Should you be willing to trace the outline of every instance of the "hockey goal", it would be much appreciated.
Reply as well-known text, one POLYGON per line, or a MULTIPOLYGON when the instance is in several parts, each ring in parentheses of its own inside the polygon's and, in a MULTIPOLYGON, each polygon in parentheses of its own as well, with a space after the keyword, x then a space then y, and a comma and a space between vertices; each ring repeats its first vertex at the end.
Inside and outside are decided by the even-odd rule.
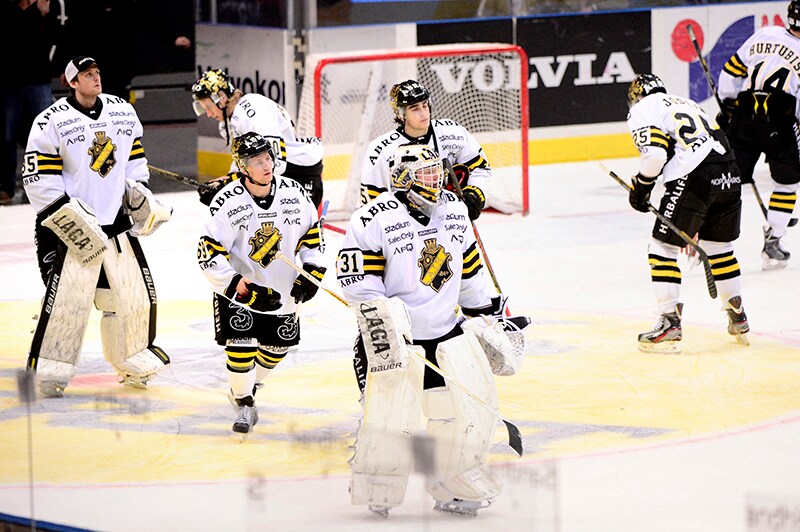
POLYGON ((306 82, 303 88, 298 116, 298 134, 302 136, 314 135, 322 139, 325 151, 323 175, 326 199, 330 201, 328 216, 332 219, 346 219, 359 205, 360 166, 369 143, 378 136, 395 128, 388 93, 394 84, 407 79, 415 79, 429 90, 433 103, 433 118, 450 118, 462 125, 481 143, 492 170, 492 186, 487 190, 488 206, 503 212, 528 212, 528 125, 527 56, 521 47, 507 44, 480 43, 474 44, 440 45, 391 50, 366 50, 345 53, 309 55, 306 59, 306 82))

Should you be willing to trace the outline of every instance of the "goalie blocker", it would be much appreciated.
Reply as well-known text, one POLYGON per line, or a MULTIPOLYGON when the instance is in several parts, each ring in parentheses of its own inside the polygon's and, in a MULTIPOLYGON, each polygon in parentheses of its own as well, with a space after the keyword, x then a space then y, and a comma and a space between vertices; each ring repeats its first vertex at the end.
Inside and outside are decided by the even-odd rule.
MULTIPOLYGON (((53 250, 39 249, 40 254, 53 255, 55 259, 46 281, 46 290, 27 362, 28 367, 36 371, 41 391, 45 396, 61 396, 76 370, 92 303, 103 313, 101 320, 101 335, 104 358, 116 369, 121 383, 142 388, 147 381, 169 363, 169 357, 158 347, 154 345, 157 301, 151 274, 138 240, 123 231, 130 225, 105 228, 112 236, 113 245, 95 257, 76 249, 64 222, 72 214, 73 234, 79 228, 100 242, 108 238, 104 232, 96 233, 90 230, 100 226, 80 200, 74 199, 40 222, 42 227, 54 226, 63 229, 55 234, 61 239, 53 250)), ((40 234, 44 229, 36 232, 46 242, 53 238, 40 234)))
POLYGON ((402 503, 413 461, 412 440, 421 430, 420 411, 428 418, 427 433, 434 441, 433 470, 428 472, 427 490, 439 503, 446 505, 455 500, 488 503, 501 493, 501 484, 485 465, 495 430, 495 415, 483 406, 498 407, 497 395, 486 353, 472 330, 440 342, 436 347, 435 358, 441 371, 465 387, 485 405, 480 404, 457 388, 446 386, 423 389, 425 351, 422 346, 411 345, 411 326, 405 304, 397 298, 380 298, 350 305, 356 315, 367 358, 367 373, 363 404, 363 414, 351 463, 352 477, 350 488, 352 503, 367 505, 374 511, 385 516, 391 508, 402 503))

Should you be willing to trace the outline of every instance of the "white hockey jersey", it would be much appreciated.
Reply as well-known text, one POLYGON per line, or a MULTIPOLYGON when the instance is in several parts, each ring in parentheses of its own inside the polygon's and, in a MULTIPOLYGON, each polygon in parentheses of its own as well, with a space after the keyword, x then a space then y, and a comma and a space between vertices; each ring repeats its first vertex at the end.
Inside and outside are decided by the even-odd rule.
POLYGON ((398 146, 411 143, 425 144, 434 148, 442 158, 448 158, 451 164, 464 164, 470 169, 469 184, 480 188, 486 197, 487 204, 491 203, 487 185, 491 175, 491 169, 482 148, 475 138, 462 126, 450 119, 437 119, 432 121, 432 126, 424 137, 417 138, 406 135, 402 126, 384 134, 372 141, 366 151, 361 167, 361 184, 360 193, 362 205, 377 197, 381 192, 390 190, 390 174, 389 163, 398 146))
MULTIPOLYGON (((760 29, 747 39, 726 63, 719 76, 718 89, 719 96, 724 99, 735 99, 740 92, 749 90, 782 91, 795 97, 800 105, 800 39, 791 34, 785 27, 769 26, 760 29)), ((796 106, 795 115, 800 117, 800 113, 796 106)))
POLYGON ((103 106, 95 118, 80 111, 69 97, 60 98, 35 118, 27 144, 22 173, 25 190, 30 202, 38 213, 66 194, 71 198, 80 198, 93 209, 101 225, 107 225, 113 222, 122 204, 126 177, 141 182, 147 182, 149 178, 146 156, 141 141, 143 127, 132 105, 121 98, 101 93, 98 97, 103 106))
MULTIPOLYGON (((666 164, 662 167, 665 183, 680 178, 690 173, 708 156, 712 149, 721 154, 727 153, 725 148, 713 138, 712 131, 718 128, 694 101, 678 96, 661 93, 652 93, 633 105, 628 114, 627 123, 632 135, 634 143, 642 156, 642 161, 646 160, 651 150, 665 150, 667 154, 666 164)), ((641 171, 645 175, 650 176, 659 175, 648 168, 641 171)))
MULTIPOLYGON (((312 166, 322 161, 323 153, 323 147, 319 138, 313 137, 297 139, 294 124, 287 111, 281 106, 270 98, 259 94, 250 93, 242 96, 237 103, 229 120, 230 136, 231 141, 236 137, 248 132, 255 132, 269 139, 276 157, 274 173, 278 175, 283 175, 287 162, 300 166, 312 166)), ((226 139, 225 123, 220 121, 219 126, 220 135, 226 139)), ((237 170, 235 163, 231 163, 231 171, 237 170)))
POLYGON ((356 210, 350 219, 350 223, 337 259, 337 278, 349 303, 372 299, 380 296, 398 297, 407 305, 412 325, 412 333, 415 340, 435 339, 451 331, 456 326, 458 305, 469 308, 480 308, 488 306, 497 293, 486 277, 465 205, 452 193, 445 190, 442 194, 443 203, 437 206, 428 225, 423 225, 411 216, 404 205, 390 192, 383 192, 372 202, 356 210))
POLYGON ((211 217, 206 223, 199 243, 197 255, 199 265, 214 291, 223 295, 237 273, 259 285, 277 290, 281 295, 282 307, 271 313, 286 314, 295 312, 296 304, 290 294, 297 272, 275 256, 279 250, 289 258, 299 258, 302 263, 323 264, 320 249, 321 241, 317 211, 300 184, 290 178, 274 176, 273 199, 267 208, 263 208, 246 189, 242 179, 233 180, 217 193, 210 207, 211 217))

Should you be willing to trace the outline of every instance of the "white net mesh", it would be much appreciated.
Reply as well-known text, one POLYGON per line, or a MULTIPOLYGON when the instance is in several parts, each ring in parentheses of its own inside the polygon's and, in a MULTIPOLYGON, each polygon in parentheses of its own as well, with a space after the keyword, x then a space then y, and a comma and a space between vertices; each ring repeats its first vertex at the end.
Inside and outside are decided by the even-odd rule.
POLYGON ((388 97, 391 86, 406 79, 416 79, 431 92, 434 118, 451 118, 468 129, 481 144, 493 171, 493 185, 487 193, 496 209, 508 212, 521 211, 528 206, 523 184, 527 182, 528 170, 524 151, 527 147, 527 110, 520 87, 525 86, 526 58, 519 47, 500 44, 473 44, 418 47, 406 50, 389 50, 307 56, 306 75, 298 117, 298 135, 320 135, 325 148, 324 169, 325 198, 330 200, 329 218, 343 219, 359 206, 359 170, 366 148, 373 139, 396 127, 388 97))

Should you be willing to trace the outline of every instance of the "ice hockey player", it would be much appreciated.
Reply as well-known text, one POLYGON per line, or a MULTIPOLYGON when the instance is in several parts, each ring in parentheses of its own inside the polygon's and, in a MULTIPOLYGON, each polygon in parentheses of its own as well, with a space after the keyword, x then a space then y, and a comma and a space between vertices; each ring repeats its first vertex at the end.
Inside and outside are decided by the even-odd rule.
MULTIPOLYGON (((291 178, 302 184, 318 209, 323 196, 322 165, 323 149, 320 139, 314 137, 296 138, 294 123, 285 109, 270 98, 256 93, 243 94, 240 89, 235 88, 228 74, 220 69, 209 69, 192 85, 193 108, 198 116, 204 115, 218 121, 220 135, 229 143, 234 138, 249 132, 255 132, 268 139, 272 144, 272 151, 275 155, 275 174, 291 178)), ((234 177, 237 171, 236 164, 232 162, 231 171, 226 177, 210 181, 199 189, 201 201, 207 205, 216 192, 234 177)))
POLYGON ((765 154, 773 185, 768 204, 762 254, 762 270, 785 268, 791 256, 781 241, 786 232, 796 204, 798 184, 800 180, 800 148, 797 96, 800 91, 800 79, 796 74, 800 52, 800 0, 792 0, 788 7, 787 20, 789 27, 766 26, 758 30, 744 42, 724 66, 719 76, 719 96, 723 101, 724 112, 717 118, 730 140, 744 183, 753 183, 754 168, 761 155, 765 154))
POLYGON ((518 335, 530 320, 523 316, 502 320, 505 298, 497 292, 485 274, 465 205, 452 193, 443 189, 443 163, 431 147, 416 144, 400 146, 392 160, 391 188, 354 212, 337 259, 337 277, 358 322, 360 333, 355 350, 354 366, 363 401, 363 411, 352 460, 351 501, 386 517, 390 509, 402 503, 412 462, 410 446, 421 430, 421 411, 427 419, 427 435, 434 442, 433 467, 428 471, 427 490, 435 500, 434 510, 472 516, 499 496, 502 485, 486 464, 497 420, 494 415, 422 362, 425 358, 491 408, 498 409, 498 399, 492 373, 513 374, 524 354, 524 342, 519 351, 510 348, 506 328, 518 335))
MULTIPOLYGON (((688 235, 699 235, 698 245, 707 253, 720 299, 728 317, 728 332, 744 343, 749 327, 742 303, 740 271, 732 243, 740 235, 741 177, 725 135, 693 101, 667 93, 663 81, 653 74, 637 74, 629 88, 627 97, 629 108, 627 122, 635 145, 640 153, 639 172, 633 179, 628 201, 636 211, 648 212, 647 204, 658 177, 663 173, 665 190, 658 210, 688 235)), ((653 329, 639 335, 639 348, 645 351, 678 352, 677 343, 682 339, 681 316, 683 305, 680 301, 681 272, 676 258, 685 242, 660 221, 656 219, 648 249, 651 278, 660 317, 653 329)))
POLYGON ((121 98, 102 93, 100 69, 93 58, 82 56, 69 61, 65 69, 71 95, 59 99, 35 118, 24 155, 23 180, 27 195, 36 211, 35 239, 40 271, 46 290, 27 363, 29 368, 36 371, 40 390, 47 397, 61 397, 76 370, 92 304, 102 311, 101 330, 103 356, 117 371, 120 383, 141 388, 171 361, 165 352, 154 344, 156 329, 156 295, 154 281, 137 237, 150 234, 171 217, 171 210, 158 201, 147 187, 149 173, 142 141, 143 129, 134 107, 121 98))
POLYGON ((454 120, 446 118, 431 120, 433 105, 429 91, 415 80, 407 80, 392 86, 389 98, 398 127, 374 139, 368 147, 361 165, 361 203, 365 204, 390 188, 390 175, 389 162, 398 146, 410 143, 427 145, 442 156, 447 158, 456 170, 471 220, 478 219, 487 202, 487 185, 491 177, 491 168, 481 146, 471 134, 454 120))
POLYGON ((218 191, 210 205, 211 218, 205 225, 197 253, 199 265, 215 293, 215 323, 217 344, 225 347, 230 397, 236 409, 233 431, 246 436, 259 419, 254 398, 256 387, 300 340, 299 303, 311 300, 318 288, 276 257, 278 252, 301 261, 304 270, 321 281, 325 271, 320 250, 320 235, 317 211, 301 185, 294 180, 273 174, 274 162, 271 140, 257 133, 249 132, 233 139, 232 150, 239 172, 235 179, 218 191))

